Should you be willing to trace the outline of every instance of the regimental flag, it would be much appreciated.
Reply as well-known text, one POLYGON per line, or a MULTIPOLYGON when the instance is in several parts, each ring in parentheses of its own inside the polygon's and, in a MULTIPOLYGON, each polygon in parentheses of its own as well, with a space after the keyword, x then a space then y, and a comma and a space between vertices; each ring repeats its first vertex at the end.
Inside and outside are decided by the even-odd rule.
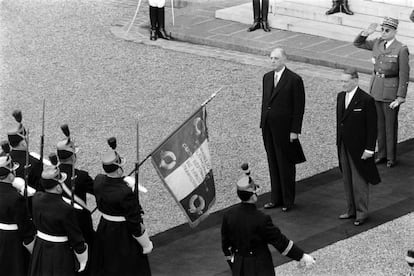
POLYGON ((208 133, 206 123, 206 111, 205 106, 202 106, 173 133, 156 149, 152 152, 152 163, 167 188, 173 196, 187 217, 191 227, 195 227, 203 219, 208 216, 208 211, 215 202, 215 188, 210 155, 208 145, 208 133))

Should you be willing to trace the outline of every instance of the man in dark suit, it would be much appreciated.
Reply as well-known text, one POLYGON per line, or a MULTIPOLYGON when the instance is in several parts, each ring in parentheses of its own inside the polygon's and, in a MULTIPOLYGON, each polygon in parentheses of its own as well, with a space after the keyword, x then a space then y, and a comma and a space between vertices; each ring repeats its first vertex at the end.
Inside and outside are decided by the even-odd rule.
POLYGON ((373 158, 377 134, 377 115, 374 99, 368 94, 358 87, 358 74, 355 68, 345 69, 341 79, 344 91, 339 93, 337 97, 337 143, 339 162, 340 168, 342 172, 347 202, 347 211, 338 218, 345 219, 355 218, 354 225, 358 226, 364 223, 368 216, 369 183, 377 184, 381 181, 373 158))
POLYGON ((257 187, 246 171, 247 175, 242 177, 237 183, 237 193, 242 202, 231 209, 224 214, 221 228, 222 242, 222 249, 227 261, 231 267, 233 276, 249 275, 274 276, 275 274, 271 253, 268 247, 268 243, 272 245, 282 254, 290 258, 301 262, 302 265, 309 266, 315 262, 313 257, 305 253, 283 234, 281 233, 280 229, 273 224, 271 217, 258 210, 255 204, 257 201, 256 191, 257 187))
POLYGON ((293 207, 295 196, 295 175, 296 173, 295 164, 300 163, 305 161, 298 139, 298 136, 301 131, 303 117, 305 105, 305 95, 303 82, 301 77, 284 66, 287 59, 284 49, 276 48, 270 55, 274 69, 263 76, 263 91, 262 108, 260 126, 262 129, 264 144, 268 160, 271 184, 271 201, 263 207, 268 209, 281 206, 283 211, 287 211, 293 207), (300 151, 295 150, 298 146, 300 151))

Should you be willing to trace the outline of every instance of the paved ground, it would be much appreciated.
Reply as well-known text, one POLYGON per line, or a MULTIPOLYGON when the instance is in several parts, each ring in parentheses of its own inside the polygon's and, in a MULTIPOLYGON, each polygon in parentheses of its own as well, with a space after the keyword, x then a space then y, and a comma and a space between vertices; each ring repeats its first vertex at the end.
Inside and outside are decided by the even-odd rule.
MULTIPOLYGON (((371 52, 354 47, 351 43, 306 34, 274 29, 269 34, 259 30, 250 33, 246 31, 249 26, 239 23, 214 18, 215 10, 248 2, 247 0, 221 0, 191 1, 175 0, 175 6, 174 10, 175 18, 174 27, 172 21, 171 5, 167 5, 166 12, 167 29, 176 40, 221 48, 262 55, 266 55, 277 46, 285 47, 291 60, 337 68, 342 68, 350 65, 356 67, 360 71, 366 73, 372 73, 371 52)), ((149 34, 148 3, 144 0, 141 5, 137 19, 129 31, 127 39, 146 44, 166 44, 162 42, 150 42, 149 34)), ((125 37, 125 32, 131 23, 137 4, 137 0, 121 0, 121 2, 117 1, 117 5, 131 6, 131 14, 117 20, 115 24, 118 28, 113 28, 113 33, 120 37, 125 37)), ((411 80, 414 81, 414 59, 411 54, 411 80)), ((185 46, 180 51, 186 51, 185 46)))

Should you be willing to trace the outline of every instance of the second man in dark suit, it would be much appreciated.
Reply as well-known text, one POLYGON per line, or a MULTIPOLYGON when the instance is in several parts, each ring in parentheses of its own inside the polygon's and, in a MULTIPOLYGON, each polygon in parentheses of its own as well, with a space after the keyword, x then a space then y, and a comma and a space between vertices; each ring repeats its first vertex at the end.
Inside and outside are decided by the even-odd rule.
POLYGON ((260 125, 263 137, 265 149, 267 154, 271 184, 271 201, 263 206, 268 209, 280 206, 284 212, 293 207, 295 196, 295 179, 296 171, 295 164, 305 161, 301 156, 297 156, 297 152, 293 148, 298 145, 298 136, 301 131, 305 105, 305 96, 304 85, 301 77, 284 66, 287 59, 284 49, 276 48, 271 52, 270 56, 274 69, 263 76, 263 94, 260 125))
POLYGON ((368 94, 358 87, 358 74, 356 70, 352 68, 345 70, 341 77, 341 79, 344 91, 338 94, 337 101, 337 143, 340 169, 342 171, 347 203, 347 209, 345 213, 339 216, 340 219, 346 219, 355 218, 354 224, 357 226, 363 224, 368 216, 369 183, 377 184, 381 181, 374 160, 374 155, 377 133, 377 117, 374 99, 368 94))

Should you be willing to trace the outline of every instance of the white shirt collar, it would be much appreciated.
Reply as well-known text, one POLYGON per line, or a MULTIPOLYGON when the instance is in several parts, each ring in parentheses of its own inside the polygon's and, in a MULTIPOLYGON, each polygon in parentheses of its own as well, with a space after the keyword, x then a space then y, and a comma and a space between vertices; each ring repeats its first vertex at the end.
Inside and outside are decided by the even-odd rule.
POLYGON ((395 38, 391 39, 393 40, 387 41, 386 42, 386 48, 388 48, 395 40, 395 38))
POLYGON ((358 88, 358 87, 357 85, 354 89, 349 92, 345 92, 349 95, 348 96, 349 101, 350 103, 353 97, 356 92, 356 91, 358 88))
POLYGON ((286 68, 286 66, 282 66, 284 67, 279 71, 276 71, 275 69, 275 76, 278 75, 280 80, 281 75, 282 75, 286 68))

